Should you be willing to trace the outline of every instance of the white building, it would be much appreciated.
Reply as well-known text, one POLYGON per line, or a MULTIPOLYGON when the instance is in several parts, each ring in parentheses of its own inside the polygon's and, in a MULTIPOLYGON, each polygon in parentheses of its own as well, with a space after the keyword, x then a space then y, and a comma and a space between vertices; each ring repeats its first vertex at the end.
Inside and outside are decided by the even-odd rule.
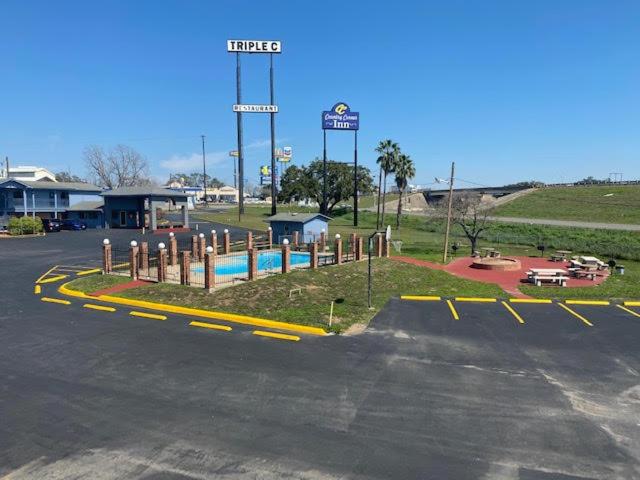
MULTIPOLYGON (((54 174, 46 168, 34 166, 17 166, 13 167, 9 166, 9 177, 18 181, 46 181, 57 182, 54 174)), ((6 168, 1 171, 3 177, 7 177, 6 168)))

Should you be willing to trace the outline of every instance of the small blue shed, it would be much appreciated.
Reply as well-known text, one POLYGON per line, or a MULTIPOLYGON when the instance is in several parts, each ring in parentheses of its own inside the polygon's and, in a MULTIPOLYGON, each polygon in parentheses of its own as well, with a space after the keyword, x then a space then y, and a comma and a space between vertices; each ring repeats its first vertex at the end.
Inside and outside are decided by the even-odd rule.
POLYGON ((299 234, 299 241, 302 243, 308 243, 319 240, 321 232, 324 231, 327 236, 329 232, 328 225, 329 217, 319 213, 280 213, 270 217, 266 220, 270 225, 272 229, 274 242, 279 244, 286 238, 290 240, 296 230, 299 234))

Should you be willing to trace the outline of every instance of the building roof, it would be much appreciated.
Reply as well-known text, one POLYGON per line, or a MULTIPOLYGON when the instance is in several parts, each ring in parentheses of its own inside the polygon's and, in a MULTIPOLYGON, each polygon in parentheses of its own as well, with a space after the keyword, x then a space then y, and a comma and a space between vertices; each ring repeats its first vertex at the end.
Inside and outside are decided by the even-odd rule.
POLYGON ((76 182, 63 182, 41 181, 31 181, 8 178, 9 179, 0 180, 0 186, 8 182, 15 182, 32 189, 57 190, 93 192, 98 193, 102 190, 94 185, 88 183, 76 182))
POLYGON ((86 211, 99 210, 104 206, 104 202, 101 200, 96 201, 86 201, 80 202, 72 206, 66 208, 66 211, 86 211))
POLYGON ((147 186, 141 186, 137 187, 122 187, 101 192, 101 195, 105 197, 124 197, 128 196, 137 197, 152 197, 156 196, 161 197, 182 197, 182 198, 190 196, 190 195, 184 192, 161 187, 147 186))
POLYGON ((331 218, 322 214, 318 213, 299 213, 293 212, 291 213, 288 212, 284 213, 279 213, 270 217, 268 217, 265 221, 269 223, 273 221, 285 221, 299 223, 306 223, 318 217, 321 217, 326 220, 331 220, 331 218))

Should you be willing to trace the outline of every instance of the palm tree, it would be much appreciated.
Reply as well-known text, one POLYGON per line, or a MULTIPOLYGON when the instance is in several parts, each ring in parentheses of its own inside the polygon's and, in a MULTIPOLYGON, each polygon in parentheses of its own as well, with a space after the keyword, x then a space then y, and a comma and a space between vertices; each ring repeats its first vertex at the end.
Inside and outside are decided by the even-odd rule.
POLYGON ((409 155, 400 154, 395 164, 395 182, 399 192, 396 223, 396 227, 399 231, 400 225, 400 219, 402 211, 402 197, 408 185, 408 180, 414 178, 416 173, 415 166, 409 155))
POLYGON ((400 153, 400 149, 398 144, 389 139, 380 142, 376 150, 380 155, 377 160, 380 167, 379 177, 378 200, 378 205, 377 228, 384 224, 386 193, 386 178, 389 173, 393 172, 396 159, 400 153), (380 194, 382 190, 382 211, 381 224, 380 221, 380 194))

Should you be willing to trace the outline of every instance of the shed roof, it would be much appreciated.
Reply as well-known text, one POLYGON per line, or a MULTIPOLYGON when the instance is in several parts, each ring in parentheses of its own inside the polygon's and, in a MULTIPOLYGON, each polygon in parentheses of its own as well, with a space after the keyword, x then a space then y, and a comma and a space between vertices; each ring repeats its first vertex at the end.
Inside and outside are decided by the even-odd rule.
POLYGON ((80 202, 72 206, 66 208, 67 211, 89 211, 101 209, 104 205, 104 203, 101 199, 97 201, 86 201, 80 202))
POLYGON ((318 213, 304 213, 287 212, 283 213, 279 213, 270 217, 268 217, 265 221, 269 223, 273 221, 285 221, 299 223, 306 223, 318 217, 321 217, 326 220, 331 220, 331 218, 322 214, 318 213))
POLYGON ((147 186, 139 186, 137 187, 122 187, 102 192, 101 195, 105 197, 124 197, 128 196, 137 197, 150 197, 154 196, 167 197, 180 197, 185 198, 191 196, 184 192, 161 187, 147 186))

